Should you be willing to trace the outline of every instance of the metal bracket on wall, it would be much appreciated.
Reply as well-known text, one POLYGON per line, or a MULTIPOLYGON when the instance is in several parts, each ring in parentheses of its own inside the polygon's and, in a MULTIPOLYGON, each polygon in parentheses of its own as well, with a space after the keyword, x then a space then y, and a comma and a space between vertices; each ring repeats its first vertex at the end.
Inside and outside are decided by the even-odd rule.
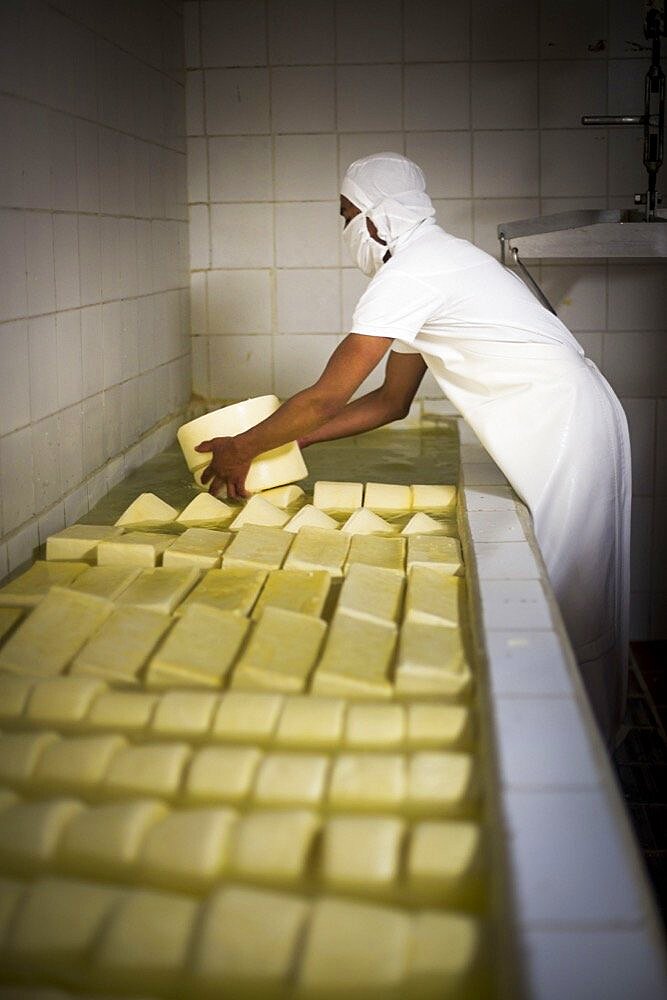
MULTIPOLYGON (((518 248, 510 246, 509 248, 514 263, 519 270, 525 282, 533 293, 543 306, 549 310, 553 315, 557 315, 556 311, 547 298, 520 258, 518 248)), ((501 251, 501 260, 504 265, 506 262, 506 257, 507 241, 505 235, 500 235, 501 251)))

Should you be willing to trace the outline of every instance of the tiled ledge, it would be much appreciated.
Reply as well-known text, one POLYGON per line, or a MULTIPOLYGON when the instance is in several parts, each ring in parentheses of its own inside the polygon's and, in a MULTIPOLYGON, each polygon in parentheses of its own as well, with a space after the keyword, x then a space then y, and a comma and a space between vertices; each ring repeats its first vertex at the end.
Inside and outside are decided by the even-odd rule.
POLYGON ((481 710, 487 714, 499 773, 498 806, 507 841, 512 896, 527 1000, 627 1000, 652 1000, 667 993, 667 968, 665 946, 652 892, 605 746, 599 736, 533 531, 530 513, 467 425, 459 419, 460 455, 459 527, 468 570, 470 608, 480 668, 487 680, 481 693, 481 710))

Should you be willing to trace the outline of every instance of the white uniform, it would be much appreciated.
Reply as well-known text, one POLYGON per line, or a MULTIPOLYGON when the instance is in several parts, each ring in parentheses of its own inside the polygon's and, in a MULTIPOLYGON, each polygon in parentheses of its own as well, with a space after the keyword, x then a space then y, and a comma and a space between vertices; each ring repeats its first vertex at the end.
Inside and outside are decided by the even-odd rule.
POLYGON ((353 333, 395 338, 394 350, 420 353, 447 397, 454 403, 532 512, 536 534, 599 725, 610 740, 622 718, 626 692, 628 642, 630 497, 630 456, 627 423, 619 401, 601 374, 563 324, 543 307, 517 276, 467 241, 450 236, 427 218, 391 243, 392 258, 380 268, 357 305, 352 324, 353 333))

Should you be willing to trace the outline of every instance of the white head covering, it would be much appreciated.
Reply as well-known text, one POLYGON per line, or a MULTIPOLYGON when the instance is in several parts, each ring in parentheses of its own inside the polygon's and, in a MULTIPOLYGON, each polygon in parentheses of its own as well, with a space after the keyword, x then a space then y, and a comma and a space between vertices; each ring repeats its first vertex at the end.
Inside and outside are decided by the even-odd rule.
POLYGON ((425 190, 425 178, 420 166, 398 153, 383 152, 357 160, 348 167, 341 185, 341 193, 370 218, 377 227, 379 237, 386 242, 391 251, 398 240, 426 220, 433 220, 435 209, 425 190))

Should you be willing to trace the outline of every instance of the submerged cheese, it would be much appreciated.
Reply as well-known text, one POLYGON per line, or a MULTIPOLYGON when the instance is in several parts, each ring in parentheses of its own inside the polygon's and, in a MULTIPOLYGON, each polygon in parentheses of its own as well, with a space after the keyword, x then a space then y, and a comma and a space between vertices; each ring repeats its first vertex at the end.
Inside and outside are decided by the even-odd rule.
POLYGON ((121 515, 115 522, 117 526, 132 527, 159 525, 169 523, 175 520, 178 515, 178 511, 151 492, 141 494, 121 515))
POLYGON ((460 577, 444 575, 439 570, 417 565, 411 569, 408 577, 404 618, 405 622, 419 622, 427 624, 450 626, 454 628, 459 625, 461 592, 463 582, 460 577))
POLYGON ((408 536, 407 567, 408 571, 415 566, 425 566, 445 573, 454 574, 459 572, 462 568, 462 559, 459 541, 455 538, 430 534, 416 534, 408 536))
POLYGON ((326 510, 353 511, 362 506, 363 484, 355 482, 318 481, 314 484, 313 503, 315 507, 326 510))
POLYGON ((182 614, 192 604, 204 604, 217 610, 234 611, 241 615, 249 615, 267 576, 267 572, 247 567, 231 567, 225 566, 220 569, 208 570, 199 582, 185 599, 175 610, 176 615, 182 614))
POLYGON ((322 854, 322 877, 325 885, 341 890, 374 891, 390 887, 398 875, 402 840, 406 825, 396 817, 354 816, 331 817, 327 822, 324 831, 322 854))
POLYGON ((323 511, 310 504, 305 504, 285 525, 285 530, 295 534, 303 528, 308 526, 333 529, 338 529, 338 523, 323 511))
POLYGON ((365 621, 343 614, 336 614, 330 627, 324 651, 313 678, 312 689, 316 694, 355 697, 373 697, 388 698, 392 696, 392 686, 389 676, 397 634, 396 626, 390 622, 365 621))
POLYGON ((229 525, 230 531, 238 531, 243 525, 255 525, 280 527, 284 526, 289 519, 289 515, 283 510, 275 506, 260 495, 256 494, 250 498, 240 512, 229 525))
POLYGON ((110 566, 92 566, 75 579, 70 585, 70 589, 115 601, 139 575, 142 570, 138 567, 110 566))
POLYGON ((91 674, 106 680, 137 684, 141 670, 172 623, 168 615, 140 607, 127 606, 116 609, 95 636, 91 638, 75 659, 71 669, 74 674, 91 674))
POLYGON ((25 572, 12 580, 0 589, 0 606, 23 607, 32 607, 38 604, 53 586, 67 587, 81 574, 90 568, 88 563, 80 561, 74 562, 50 562, 38 560, 25 572))
POLYGON ((463 696, 471 690, 472 676, 466 660, 459 630, 444 626, 427 624, 419 622, 406 622, 401 629, 395 680, 397 692, 403 695, 432 695, 463 696))
POLYGON ((230 860, 230 873, 243 878, 280 883, 294 883, 303 876, 314 837, 321 825, 316 813, 304 809, 275 811, 264 810, 251 813, 242 818, 235 829, 230 860))
POLYGON ((170 615, 199 580, 199 570, 193 567, 178 568, 172 567, 159 567, 142 571, 137 578, 117 599, 118 606, 129 605, 170 615))
POLYGON ((342 532, 352 535, 383 534, 391 534, 395 531, 391 524, 369 509, 365 508, 360 508, 352 513, 345 523, 341 527, 342 532))
POLYGON ((313 570, 326 570, 333 577, 340 577, 350 543, 350 536, 343 534, 337 530, 313 527, 304 527, 297 533, 284 564, 284 569, 313 570))
POLYGON ((409 510, 411 506, 411 490, 409 486, 369 482, 365 485, 364 500, 364 507, 377 511, 390 511, 409 510))
POLYGON ((402 576, 388 569, 372 566, 360 562, 351 564, 341 589, 337 604, 337 611, 359 618, 372 621, 385 621, 394 622, 398 619, 403 595, 404 581, 402 576))
POLYGON ((82 524, 76 524, 68 527, 48 537, 46 543, 46 560, 78 560, 95 562, 97 546, 99 542, 121 534, 121 528, 114 526, 109 526, 82 524))
POLYGON ((456 498, 456 487, 448 484, 429 485, 425 484, 416 484, 411 486, 411 506, 413 510, 433 510, 444 509, 454 505, 456 498))
POLYGON ((228 522, 234 515, 235 509, 207 493, 201 493, 192 500, 178 516, 175 522, 186 527, 211 527, 228 522))
POLYGON ((304 690, 310 673, 317 658, 326 629, 326 623, 317 617, 301 614, 276 607, 267 607, 254 629, 247 646, 236 667, 232 681, 232 687, 299 692, 304 690))
POLYGON ((240 529, 237 535, 223 554, 223 567, 238 566, 267 570, 280 569, 294 536, 278 527, 250 524, 245 524, 240 529))
POLYGON ((403 576, 405 563, 405 539, 400 537, 385 537, 377 535, 354 535, 352 539, 345 568, 347 573, 353 564, 363 564, 381 568, 403 576))
POLYGON ((422 512, 418 512, 412 516, 402 530, 401 534, 405 535, 422 534, 445 534, 446 532, 442 524, 427 514, 422 512))
POLYGON ((152 659, 147 672, 147 680, 150 685, 162 686, 177 682, 217 687, 221 685, 228 673, 246 634, 249 624, 247 619, 231 611, 217 609, 208 605, 193 603, 184 612, 159 650, 152 659))
POLYGON ((252 619, 258 621, 267 607, 278 607, 288 610, 317 617, 321 616, 330 589, 330 576, 325 570, 310 571, 281 569, 272 571, 269 575, 259 598, 253 610, 252 619))
POLYGON ((230 533, 207 528, 188 528, 165 552, 163 558, 163 566, 167 567, 184 566, 193 566, 203 570, 220 567, 222 553, 229 543, 232 537, 230 533))
POLYGON ((177 536, 152 532, 135 531, 127 533, 115 539, 99 542, 97 553, 98 565, 117 565, 147 567, 153 567, 159 564, 167 548, 175 542, 177 536))

